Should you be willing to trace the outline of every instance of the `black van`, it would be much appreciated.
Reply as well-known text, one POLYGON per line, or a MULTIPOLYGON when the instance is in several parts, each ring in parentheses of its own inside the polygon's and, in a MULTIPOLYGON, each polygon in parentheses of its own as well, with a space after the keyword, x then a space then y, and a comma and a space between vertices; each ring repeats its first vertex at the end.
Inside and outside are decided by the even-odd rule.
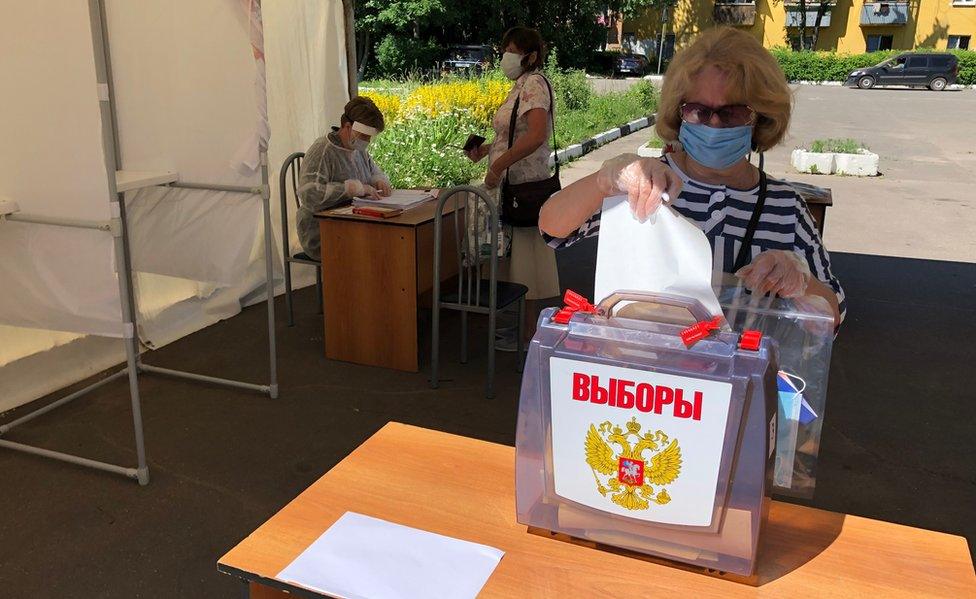
POLYGON ((943 91, 947 85, 955 84, 958 73, 958 58, 952 54, 938 53, 905 53, 892 58, 875 66, 856 70, 850 73, 846 81, 845 86, 867 89, 877 86, 897 85, 915 87, 927 87, 934 91, 943 91))

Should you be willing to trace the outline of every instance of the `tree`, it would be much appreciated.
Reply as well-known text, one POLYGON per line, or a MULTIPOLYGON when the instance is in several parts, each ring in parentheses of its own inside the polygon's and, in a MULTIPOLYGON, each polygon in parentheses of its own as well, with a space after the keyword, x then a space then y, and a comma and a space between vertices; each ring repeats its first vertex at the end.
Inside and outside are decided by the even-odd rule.
POLYGON ((833 0, 797 0, 800 20, 799 27, 799 46, 800 50, 815 50, 818 41, 822 22, 824 17, 833 5, 833 0), (807 6, 811 3, 816 6, 817 11, 813 27, 813 37, 810 48, 806 48, 807 30, 808 28, 806 19, 807 13, 807 6))

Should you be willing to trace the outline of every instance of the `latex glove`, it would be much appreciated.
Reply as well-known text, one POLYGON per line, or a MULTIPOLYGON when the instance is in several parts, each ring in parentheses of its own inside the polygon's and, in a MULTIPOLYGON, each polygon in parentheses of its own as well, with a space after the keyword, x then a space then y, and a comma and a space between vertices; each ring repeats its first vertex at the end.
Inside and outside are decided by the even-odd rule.
POLYGON ((484 181, 485 187, 488 189, 492 189, 496 188, 499 184, 500 180, 500 175, 496 173, 490 165, 484 181))
POLYGON ((633 153, 620 155, 604 162, 597 176, 597 183, 606 196, 624 193, 628 194, 628 201, 632 212, 637 219, 643 222, 659 208, 662 202, 677 197, 682 187, 682 180, 673 170, 656 158, 643 158, 633 153))
POLYGON ((768 250, 759 254, 752 262, 735 273, 751 291, 762 294, 773 293, 785 298, 793 298, 805 295, 812 276, 809 267, 804 259, 793 251, 779 250, 768 250))
POLYGON ((353 197, 367 197, 371 199, 379 199, 379 196, 375 188, 369 185, 365 185, 360 181, 356 179, 349 179, 344 182, 344 186, 346 194, 353 197))
POLYGON ((383 178, 379 178, 373 181, 373 185, 377 190, 379 195, 386 197, 390 196, 392 192, 392 188, 390 182, 383 178))

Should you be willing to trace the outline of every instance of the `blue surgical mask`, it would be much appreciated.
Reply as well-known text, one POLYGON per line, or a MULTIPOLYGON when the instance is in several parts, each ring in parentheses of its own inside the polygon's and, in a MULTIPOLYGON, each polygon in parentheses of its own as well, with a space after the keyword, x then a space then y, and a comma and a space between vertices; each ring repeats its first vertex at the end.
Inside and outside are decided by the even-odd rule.
POLYGON ((751 150, 752 134, 752 125, 727 128, 716 128, 701 124, 682 122, 679 131, 679 140, 683 148, 693 160, 704 166, 715 169, 726 169, 740 160, 751 150))

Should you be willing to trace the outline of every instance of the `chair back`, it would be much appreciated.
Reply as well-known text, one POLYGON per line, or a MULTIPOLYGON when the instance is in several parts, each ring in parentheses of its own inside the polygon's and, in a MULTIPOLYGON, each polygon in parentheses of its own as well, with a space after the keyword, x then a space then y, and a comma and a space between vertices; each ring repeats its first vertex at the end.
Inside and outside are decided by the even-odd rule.
POLYGON ((279 188, 282 237, 284 241, 286 258, 291 256, 290 250, 288 220, 288 192, 290 188, 296 207, 301 206, 297 191, 301 164, 306 152, 295 152, 288 156, 284 161, 279 173, 279 188))
POLYGON ((497 303, 497 267, 500 230, 498 210, 494 202, 483 188, 466 185, 460 185, 443 190, 439 195, 435 218, 435 238, 433 284, 434 301, 439 303, 441 295, 441 277, 442 251, 452 251, 458 274, 456 282, 458 303, 465 306, 478 307, 494 310, 497 303), (442 248, 443 236, 443 212, 448 203, 453 201, 453 219, 448 219, 454 229, 454 248, 442 248), (487 304, 481 301, 483 279, 489 286, 487 304))

